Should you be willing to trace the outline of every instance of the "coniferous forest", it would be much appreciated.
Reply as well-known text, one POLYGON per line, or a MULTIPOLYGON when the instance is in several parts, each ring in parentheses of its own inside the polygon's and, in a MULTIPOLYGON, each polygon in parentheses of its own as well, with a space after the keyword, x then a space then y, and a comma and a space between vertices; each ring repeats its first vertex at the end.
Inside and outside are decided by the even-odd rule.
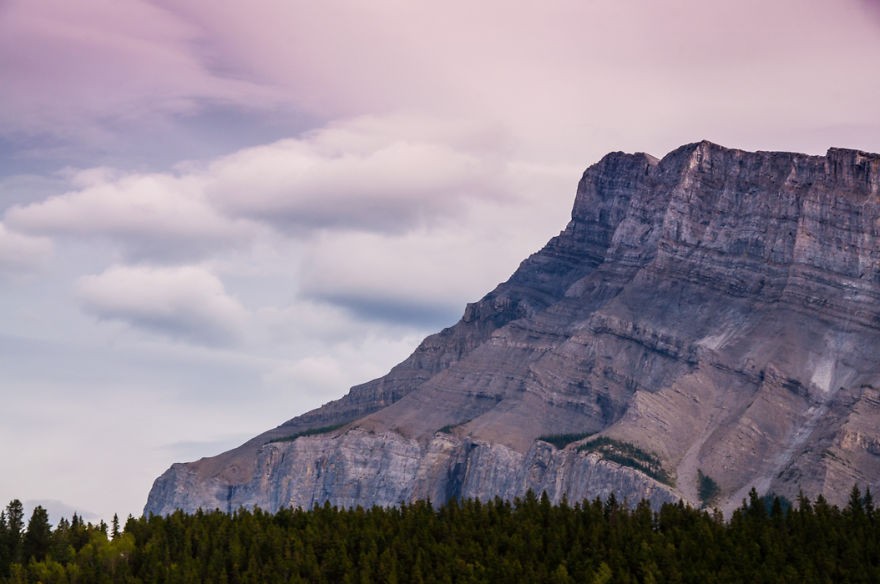
POLYGON ((634 508, 614 500, 552 505, 547 498, 530 495, 512 502, 453 501, 437 509, 424 501, 392 508, 340 509, 327 505, 308 510, 285 509, 273 514, 255 509, 227 514, 219 511, 132 518, 121 524, 85 523, 77 516, 51 527, 44 509, 38 507, 26 522, 20 501, 12 501, 0 515, 0 583, 183 583, 550 582, 554 583, 753 582, 880 582, 880 516, 869 491, 863 495, 855 486, 844 509, 802 496, 791 504, 777 498, 759 498, 755 491, 727 521, 720 514, 671 503, 654 512, 644 501, 634 508))

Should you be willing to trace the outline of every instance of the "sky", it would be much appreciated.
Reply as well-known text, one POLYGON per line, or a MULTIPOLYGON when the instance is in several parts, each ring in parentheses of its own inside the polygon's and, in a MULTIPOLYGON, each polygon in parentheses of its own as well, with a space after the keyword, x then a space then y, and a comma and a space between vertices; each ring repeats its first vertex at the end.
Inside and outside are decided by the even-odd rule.
POLYGON ((729 2, 630 0, 463 1, 337 0, 0 0, 0 459, 0 506, 14 498, 47 507, 54 518, 74 510, 91 519, 141 514, 152 481, 173 463, 213 455, 345 393, 350 386, 382 375, 409 354, 423 337, 457 321, 466 303, 478 300, 565 226, 582 170, 612 150, 662 155, 682 144, 706 139, 729 147, 823 154, 831 145, 880 152, 880 0, 744 0, 729 2))

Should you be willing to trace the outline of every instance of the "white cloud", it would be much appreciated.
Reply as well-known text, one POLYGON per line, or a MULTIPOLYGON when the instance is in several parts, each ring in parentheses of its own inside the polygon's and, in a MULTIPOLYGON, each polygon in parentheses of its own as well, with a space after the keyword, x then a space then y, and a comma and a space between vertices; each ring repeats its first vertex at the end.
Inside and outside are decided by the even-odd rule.
POLYGON ((120 321, 133 327, 176 339, 210 345, 223 345, 237 342, 242 338, 249 314, 237 301, 226 293, 220 280, 202 268, 194 267, 157 268, 119 266, 111 268, 101 274, 82 277, 77 284, 78 297, 86 311, 102 319, 120 321))
POLYGON ((419 231, 396 236, 365 233, 334 233, 315 240, 305 255, 302 268, 302 293, 308 297, 344 307, 360 317, 395 322, 406 322, 423 326, 450 325, 463 311, 465 300, 473 301, 492 288, 504 272, 511 272, 517 263, 501 250, 476 238, 466 230, 451 229, 439 231, 419 231))
POLYGON ((361 337, 368 333, 369 327, 364 323, 352 318, 351 314, 339 307, 328 303, 298 298, 285 306, 264 306, 255 311, 254 316, 263 334, 267 345, 292 349, 296 352, 305 346, 327 346, 347 340, 361 337))
POLYGON ((51 241, 45 238, 30 237, 10 231, 0 222, 0 273, 20 273, 32 271, 44 263, 52 253, 52 246, 51 241))
MULTIPOLYGON (((129 174, 98 167, 68 177, 75 189, 40 202, 8 209, 4 220, 19 230, 77 240, 112 241, 130 261, 185 264, 197 258, 210 261, 214 272, 240 288, 255 311, 310 300, 324 309, 334 332, 352 325, 351 315, 406 327, 431 327, 449 324, 460 315, 465 302, 475 300, 511 273, 521 259, 538 248, 564 224, 580 168, 501 161, 497 151, 506 148, 506 138, 490 125, 471 124, 424 116, 363 117, 338 122, 299 138, 246 149, 204 165, 181 166, 176 173, 129 174), (267 292, 266 276, 289 294, 267 292)), ((339 333, 311 330, 320 338, 339 333)))
POLYGON ((246 249, 262 231, 260 223, 292 237, 308 237, 318 231, 339 230, 396 233, 432 226, 459 217, 470 200, 509 200, 512 191, 506 163, 500 163, 497 149, 504 149, 504 139, 491 126, 462 123, 424 116, 400 115, 356 118, 338 122, 299 138, 243 149, 204 165, 183 166, 175 173, 126 173, 106 168, 85 169, 68 177, 74 189, 38 202, 13 206, 5 212, 5 223, 26 233, 91 240, 98 239, 114 242, 128 259, 176 262, 202 258, 235 249, 246 249))
POLYGON ((455 220, 403 233, 334 232, 320 234, 307 242, 300 264, 300 292, 306 297, 339 306, 362 318, 433 328, 449 325, 461 316, 466 302, 475 301, 508 278, 522 260, 539 249, 566 224, 574 196, 578 175, 576 169, 510 164, 502 166, 493 180, 508 190, 507 199, 473 198, 462 200, 457 207, 455 220))
POLYGON ((281 141, 265 146, 247 149, 215 161, 206 171, 208 196, 230 215, 257 218, 294 234, 323 229, 353 229, 388 232, 402 231, 456 214, 465 197, 501 197, 498 181, 501 169, 496 156, 486 151, 474 151, 472 142, 481 139, 472 129, 451 124, 441 130, 436 120, 409 116, 391 116, 348 120, 311 133, 302 138, 281 141))
POLYGON ((351 375, 346 373, 344 365, 337 359, 326 355, 308 355, 290 362, 282 364, 268 371, 264 376, 264 382, 269 386, 296 392, 301 398, 313 402, 315 407, 335 396, 340 388, 352 386, 351 375))
POLYGON ((384 326, 353 326, 348 338, 335 340, 319 347, 314 346, 307 350, 300 349, 294 357, 278 362, 274 367, 270 367, 263 376, 265 386, 275 389, 281 395, 294 396, 297 403, 313 408, 343 395, 342 389, 382 376, 395 364, 409 356, 427 332, 414 330, 404 331, 400 330, 390 331, 384 326))
POLYGON ((17 229, 31 233, 87 239, 101 238, 115 241, 121 245, 127 256, 138 259, 151 258, 155 259, 194 258, 248 242, 255 232, 253 223, 227 218, 215 210, 203 199, 203 178, 196 176, 175 176, 167 174, 142 174, 118 175, 108 169, 91 169, 74 176, 73 181, 79 189, 32 204, 12 207, 5 214, 6 223, 17 229))

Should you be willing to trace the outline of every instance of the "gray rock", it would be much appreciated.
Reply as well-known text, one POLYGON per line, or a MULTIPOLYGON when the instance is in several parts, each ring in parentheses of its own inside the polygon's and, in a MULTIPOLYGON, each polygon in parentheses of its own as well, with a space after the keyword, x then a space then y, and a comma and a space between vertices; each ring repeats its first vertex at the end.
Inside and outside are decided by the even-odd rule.
POLYGON ((345 397, 289 421, 225 454, 174 466, 156 480, 146 506, 146 513, 170 513, 173 509, 309 506, 327 501, 340 506, 392 505, 425 497, 439 503, 453 497, 508 498, 545 491, 553 501, 615 496, 633 502, 645 497, 655 505, 681 498, 698 506, 697 471, 712 477, 722 489, 718 504, 728 511, 738 505, 752 486, 793 498, 799 490, 843 504, 853 483, 880 489, 880 183, 880 155, 833 148, 825 156, 732 150, 704 142, 681 147, 660 160, 644 154, 610 153, 582 175, 569 225, 485 298, 467 306, 461 322, 427 339, 387 376, 353 388, 345 397), (590 438, 558 449, 537 438, 562 433, 595 433, 617 442, 609 448, 578 448, 590 438), (664 483, 648 475, 637 456, 654 456, 668 477, 664 483), (284 442, 272 441, 328 425, 337 429, 284 442))

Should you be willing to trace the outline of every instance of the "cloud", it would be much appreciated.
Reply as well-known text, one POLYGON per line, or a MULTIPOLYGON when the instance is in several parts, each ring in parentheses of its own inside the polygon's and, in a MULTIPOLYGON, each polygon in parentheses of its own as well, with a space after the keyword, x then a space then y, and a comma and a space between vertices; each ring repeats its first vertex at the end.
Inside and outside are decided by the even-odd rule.
POLYGON ((234 299, 226 293, 220 280, 206 270, 196 267, 153 268, 117 266, 109 269, 101 274, 81 277, 77 286, 78 297, 85 310, 101 319, 123 322, 135 328, 179 340, 209 345, 229 345, 241 340, 248 317, 246 310, 234 299))
POLYGON ((254 315, 265 337, 266 346, 282 347, 286 354, 300 350, 305 346, 324 347, 364 336, 369 333, 373 323, 353 319, 350 313, 341 307, 319 300, 314 300, 299 296, 294 301, 282 306, 263 306, 256 310, 254 315))
POLYGON ((4 273, 8 274, 30 272, 44 263, 50 256, 52 252, 52 246, 51 241, 45 238, 30 237, 10 231, 0 222, 0 274, 4 273))
POLYGON ((205 51, 203 34, 200 29, 145 0, 83 0, 73 3, 62 0, 14 0, 4 3, 0 27, 0 65, 4 90, 0 99, 0 127, 6 135, 48 134, 89 142, 103 140, 123 127, 156 124, 169 117, 192 114, 203 108, 205 102, 233 102, 241 105, 274 103, 271 88, 245 76, 242 71, 231 71, 213 67, 211 54, 205 51))
MULTIPOLYGON (((378 112, 414 111, 449 117, 494 120, 516 136, 519 148, 542 160, 600 155, 610 149, 664 151, 704 136, 728 145, 767 147, 760 139, 776 140, 793 149, 802 136, 782 133, 793 127, 811 129, 818 121, 843 128, 864 123, 880 94, 877 76, 866 75, 880 46, 875 20, 863 16, 877 1, 849 0, 835 3, 786 0, 770 3, 753 0, 722 4, 683 0, 667 3, 560 0, 534 5, 488 0, 477 5, 455 0, 437 6, 381 0, 366 4, 354 0, 314 3, 298 1, 254 0, 244 16, 238 3, 200 0, 7 1, 0 24, 0 127, 10 134, 41 132, 83 142, 112 138, 118 146, 147 133, 156 142, 180 137, 180 121, 213 114, 211 125, 224 127, 223 112, 230 112, 229 133, 241 132, 240 114, 252 115, 256 125, 300 115, 316 123, 378 112)), ((849 134, 841 130, 834 141, 847 144, 849 134)))
POLYGON ((463 204, 456 221, 431 229, 415 229, 405 233, 336 232, 324 234, 309 241, 300 264, 300 292, 305 298, 334 305, 361 319, 432 329, 450 325, 460 317, 466 303, 477 300, 511 275, 521 260, 542 247, 566 222, 574 190, 574 179, 561 180, 555 176, 535 176, 540 171, 527 172, 520 169, 510 171, 511 176, 521 177, 526 185, 540 185, 536 192, 551 188, 545 197, 526 198, 518 191, 511 201, 470 200, 463 204))
POLYGON ((555 167, 511 162, 497 167, 492 179, 492 188, 506 192, 504 197, 467 197, 457 202, 454 219, 425 226, 416 226, 404 232, 330 231, 319 233, 305 242, 298 265, 298 291, 303 298, 337 307, 360 319, 430 330, 449 325, 459 318, 467 302, 475 301, 508 278, 522 260, 538 250, 566 224, 581 169, 563 165, 555 167))
MULTIPOLYGON (((305 297, 345 308, 348 312, 361 318, 426 327, 451 324, 463 311, 463 298, 483 293, 492 287, 481 274, 481 246, 464 232, 434 231, 428 233, 421 231, 390 237, 383 234, 357 233, 332 234, 314 241, 305 255, 302 266, 301 292, 305 297)), ((499 261, 498 257, 484 260, 499 261)))
POLYGON ((198 259, 250 245, 263 224, 292 237, 307 237, 321 230, 352 230, 393 233, 435 224, 459 215, 467 199, 503 199, 509 196, 504 167, 496 153, 505 140, 490 127, 421 116, 362 117, 336 122, 302 137, 239 150, 208 163, 184 165, 170 173, 128 173, 101 167, 71 174, 72 190, 34 203, 16 205, 7 210, 4 221, 12 228, 30 234, 115 242, 128 260, 174 262, 198 259))
POLYGON ((295 355, 277 363, 263 374, 263 383, 281 395, 288 396, 299 403, 314 407, 340 396, 344 388, 384 375, 394 365, 410 355, 421 339, 426 335, 426 331, 389 331, 387 327, 373 325, 368 328, 356 326, 349 337, 308 351, 298 350, 295 355))
MULTIPOLYGON (((458 318, 465 302, 475 300, 512 272, 518 261, 541 246, 565 222, 580 167, 547 166, 502 159, 508 138, 494 126, 409 114, 360 117, 334 123, 301 137, 245 149, 204 164, 192 163, 166 173, 128 173, 101 167, 70 174, 70 190, 39 202, 14 206, 5 213, 5 223, 21 232, 79 241, 111 242, 129 265, 187 265, 195 261, 210 262, 213 274, 235 284, 256 311, 286 304, 261 278, 273 278, 279 290, 292 289, 285 301, 325 307, 334 332, 311 331, 320 338, 337 334, 356 319, 417 328, 444 326, 458 318)), ((95 313, 118 320, 128 319, 107 311, 106 299, 95 313)))
POLYGON ((861 0, 861 6, 874 16, 880 19, 880 0, 861 0))
POLYGON ((407 116, 359 118, 338 122, 301 138, 281 141, 265 146, 247 149, 215 161, 205 172, 209 178, 207 196, 231 216, 259 219, 289 233, 306 233, 323 229, 350 229, 387 232, 403 231, 455 214, 466 197, 500 197, 499 183, 500 166, 490 151, 475 152, 473 146, 488 138, 477 130, 452 123, 441 130, 436 120, 407 116))
POLYGON ((332 396, 342 388, 351 386, 351 375, 347 373, 345 368, 346 364, 340 362, 338 357, 335 358, 329 355, 310 355, 282 364, 264 374, 264 381, 267 385, 296 391, 303 397, 315 398, 325 402, 328 396, 332 396))
POLYGON ((246 221, 231 219, 219 213, 206 202, 203 195, 203 178, 196 176, 176 176, 168 174, 116 174, 108 169, 90 169, 72 177, 79 189, 32 204, 12 207, 5 213, 5 223, 19 230, 43 235, 85 239, 103 238, 118 242, 130 259, 192 259, 249 241, 254 232, 254 226, 246 221))
POLYGON ((242 18, 238 6, 205 0, 160 1, 170 12, 204 32, 217 59, 237 69, 253 71, 284 90, 291 104, 329 118, 408 109, 497 120, 510 127, 536 156, 572 156, 572 150, 601 137, 607 148, 645 149, 663 140, 659 152, 710 133, 714 140, 743 139, 743 124, 749 127, 748 137, 779 133, 763 130, 766 123, 812 126, 818 111, 831 123, 859 122, 877 101, 878 81, 868 74, 880 44, 874 22, 863 22, 859 0, 832 3, 785 0, 774 2, 707 3, 696 0, 676 0, 670 3, 555 0, 539 4, 517 4, 496 0, 478 3, 451 0, 440 5, 379 0, 368 3, 346 0, 320 4, 258 0, 249 4, 248 18, 242 18), (822 71, 822 83, 816 82, 816 70, 822 71))

